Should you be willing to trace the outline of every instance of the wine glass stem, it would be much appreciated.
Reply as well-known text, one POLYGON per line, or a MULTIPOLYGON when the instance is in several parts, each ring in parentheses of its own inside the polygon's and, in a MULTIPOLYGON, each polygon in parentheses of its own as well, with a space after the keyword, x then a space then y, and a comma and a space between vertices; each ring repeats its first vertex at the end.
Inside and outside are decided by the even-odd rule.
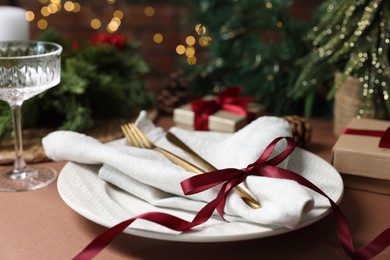
MULTIPOLYGON (((15 155, 14 170, 13 170, 15 174, 23 174, 26 167, 26 163, 23 156, 23 145, 22 136, 21 115, 21 104, 13 104, 15 105, 11 105, 13 122, 14 131, 15 139, 14 144, 15 142, 15 155)), ((26 176, 20 176, 18 177, 14 176, 17 178, 23 178, 26 176)))

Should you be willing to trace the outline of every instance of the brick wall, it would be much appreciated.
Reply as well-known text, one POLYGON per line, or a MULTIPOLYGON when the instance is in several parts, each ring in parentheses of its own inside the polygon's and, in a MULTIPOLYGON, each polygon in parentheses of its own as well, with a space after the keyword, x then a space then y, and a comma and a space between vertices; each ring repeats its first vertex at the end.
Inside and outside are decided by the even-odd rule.
MULTIPOLYGON (((109 21, 114 10, 119 9, 123 11, 124 15, 121 26, 117 32, 126 35, 127 39, 134 39, 141 42, 140 50, 145 60, 155 69, 146 82, 147 88, 157 91, 161 85, 161 80, 165 78, 170 72, 174 71, 178 68, 178 64, 183 61, 183 57, 177 55, 175 49, 178 44, 184 44, 185 37, 194 33, 185 22, 186 16, 188 12, 185 6, 172 5, 167 1, 149 1, 145 4, 144 1, 131 1, 117 0, 116 5, 109 5, 103 0, 96 0, 94 1, 78 1, 82 3, 82 10, 78 13, 71 13, 63 10, 46 18, 49 25, 59 30, 62 36, 70 40, 76 40, 89 39, 95 32, 103 32, 103 29, 97 31, 90 28, 89 22, 92 17, 97 17, 103 21, 109 21), (164 41, 159 44, 153 43, 153 35, 160 32, 164 37, 164 41), (149 17, 144 14, 145 9, 148 5, 152 6, 155 11, 153 16, 149 17)), ((323 0, 314 0, 310 1, 300 0, 295 0, 292 9, 293 15, 304 20, 312 17, 314 11, 323 0)), ((7 0, 0 0, 0 5, 5 5, 14 2, 26 9, 34 12, 39 15, 42 5, 36 0, 7 0)), ((42 31, 36 27, 36 21, 42 17, 37 17, 31 23, 31 40, 42 31)))

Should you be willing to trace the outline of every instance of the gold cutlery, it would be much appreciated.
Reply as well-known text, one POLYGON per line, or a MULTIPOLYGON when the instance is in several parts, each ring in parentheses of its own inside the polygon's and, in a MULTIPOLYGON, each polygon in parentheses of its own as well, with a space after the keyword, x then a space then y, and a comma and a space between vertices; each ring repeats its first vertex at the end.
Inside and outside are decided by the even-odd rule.
MULTIPOLYGON (((127 139, 128 144, 136 147, 154 150, 162 154, 167 158, 185 169, 191 172, 199 174, 205 173, 206 171, 189 162, 174 154, 162 148, 157 146, 147 138, 145 134, 133 123, 129 123, 121 126, 122 131, 127 139)), ((235 190, 243 200, 246 204, 253 208, 259 208, 261 205, 244 190, 240 187, 236 185, 235 190)), ((185 145, 189 154, 192 152, 194 157, 196 154, 189 147, 185 145)), ((217 169, 208 163, 208 167, 212 167, 207 171, 215 170, 217 169)), ((196 160, 200 160, 199 158, 196 160)))
POLYGON ((204 173, 204 170, 189 162, 162 148, 158 147, 151 142, 139 128, 133 123, 128 123, 130 124, 125 124, 121 126, 122 131, 127 139, 128 144, 136 147, 154 150, 162 154, 167 158, 176 164, 182 167, 188 171, 196 173, 204 173))
POLYGON ((195 152, 182 141, 176 136, 170 132, 167 132, 166 137, 169 142, 178 147, 184 151, 188 154, 196 161, 204 167, 204 169, 208 171, 212 171, 217 170, 217 169, 202 157, 195 152))

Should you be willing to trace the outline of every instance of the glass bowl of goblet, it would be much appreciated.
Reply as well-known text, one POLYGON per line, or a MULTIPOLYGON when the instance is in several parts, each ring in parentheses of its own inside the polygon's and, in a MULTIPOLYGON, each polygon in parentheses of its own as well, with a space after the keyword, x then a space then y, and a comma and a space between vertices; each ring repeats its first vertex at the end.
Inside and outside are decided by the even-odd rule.
POLYGON ((60 82, 61 66, 61 57, 62 47, 55 43, 39 41, 8 41, 6 42, 0 42, 0 99, 8 103, 12 112, 15 149, 15 161, 12 169, 5 169, 0 172, 0 191, 26 191, 39 189, 45 187, 54 181, 58 174, 52 169, 40 167, 28 167, 23 156, 23 148, 21 118, 21 109, 23 102, 55 86, 60 82))

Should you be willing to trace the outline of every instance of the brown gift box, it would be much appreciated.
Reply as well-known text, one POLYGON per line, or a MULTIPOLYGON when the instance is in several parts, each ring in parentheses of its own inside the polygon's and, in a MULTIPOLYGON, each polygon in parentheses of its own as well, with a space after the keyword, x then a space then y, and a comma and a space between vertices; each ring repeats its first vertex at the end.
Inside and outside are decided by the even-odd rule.
MULTIPOLYGON (((209 116, 209 124, 208 126, 210 131, 225 132, 232 133, 244 127, 247 123, 247 119, 245 116, 222 110, 220 110, 215 113, 209 116)), ((193 130, 194 124, 194 113, 191 109, 190 104, 187 104, 175 109, 173 115, 173 119, 176 126, 186 129, 193 130)), ((255 103, 249 103, 247 107, 247 111, 254 113, 255 117, 258 117, 265 114, 265 110, 263 106, 259 104, 255 103)), ((204 97, 209 99, 213 97, 204 97)))
MULTIPOLYGON (((354 188, 379 193, 390 194, 390 148, 379 148, 380 137, 346 134, 342 134, 337 141, 332 150, 332 162, 334 166, 342 175, 346 187, 354 188)), ((390 125, 390 121, 377 120, 371 119, 352 119, 346 127, 352 129, 376 130, 385 131, 390 125)))

